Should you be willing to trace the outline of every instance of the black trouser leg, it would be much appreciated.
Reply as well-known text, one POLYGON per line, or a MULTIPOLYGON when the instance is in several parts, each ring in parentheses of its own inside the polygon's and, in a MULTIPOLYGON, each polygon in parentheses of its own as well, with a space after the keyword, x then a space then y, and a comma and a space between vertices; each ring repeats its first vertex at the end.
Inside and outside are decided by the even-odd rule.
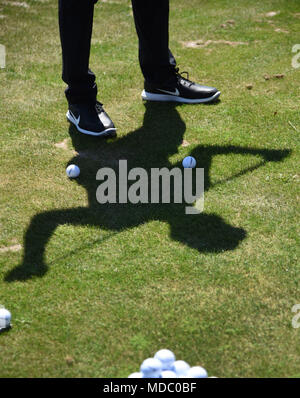
POLYGON ((97 92, 97 87, 95 81, 95 76, 89 69, 89 61, 90 49, 93 21, 94 6, 95 0, 59 0, 59 25, 62 49, 63 65, 63 70, 62 77, 64 81, 68 86, 65 93, 69 103, 91 102, 96 100, 97 92))
POLYGON ((139 40, 139 58, 141 69, 145 79, 150 83, 159 84, 164 82, 170 78, 171 72, 170 65, 176 66, 176 62, 169 48, 169 0, 132 0, 132 4, 136 29, 139 40))

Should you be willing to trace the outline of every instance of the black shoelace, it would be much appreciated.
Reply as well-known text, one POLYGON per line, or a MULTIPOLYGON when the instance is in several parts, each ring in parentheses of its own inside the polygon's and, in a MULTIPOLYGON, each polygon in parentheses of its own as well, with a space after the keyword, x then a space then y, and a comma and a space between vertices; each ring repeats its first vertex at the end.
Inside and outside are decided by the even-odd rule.
POLYGON ((101 113, 103 110, 103 104, 98 101, 97 100, 95 107, 95 108, 97 112, 97 113, 101 113))
POLYGON ((180 79, 184 80, 188 86, 189 87, 195 83, 190 80, 189 79, 189 73, 186 71, 179 72, 179 68, 177 67, 175 67, 174 70, 177 78, 180 79), (183 76, 183 74, 186 74, 186 77, 183 76))

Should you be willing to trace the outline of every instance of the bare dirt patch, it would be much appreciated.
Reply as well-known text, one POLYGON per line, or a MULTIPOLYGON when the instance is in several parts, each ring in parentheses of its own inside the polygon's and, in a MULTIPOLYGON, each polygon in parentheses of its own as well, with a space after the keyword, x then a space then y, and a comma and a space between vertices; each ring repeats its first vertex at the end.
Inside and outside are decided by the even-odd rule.
POLYGON ((219 26, 222 28, 233 27, 235 24, 235 20, 231 19, 232 20, 228 20, 224 23, 219 26))
POLYGON ((6 1, 2 3, 5 5, 15 6, 19 7, 28 8, 30 7, 29 4, 25 3, 27 2, 22 2, 8 1, 10 2, 6 1))
POLYGON ((277 79, 281 79, 285 77, 285 75, 281 73, 282 74, 276 74, 272 75, 266 74, 263 76, 265 80, 277 79))
POLYGON ((184 47, 191 48, 204 48, 210 45, 215 45, 222 44, 232 46, 234 47, 240 45, 246 45, 250 44, 247 42, 235 41, 231 41, 220 39, 222 40, 209 40, 205 41, 201 40, 191 41, 185 42, 181 42, 184 47))
POLYGON ((12 252, 16 252, 21 250, 22 249, 22 245, 18 244, 14 245, 6 247, 1 247, 0 249, 0 253, 3 253, 11 251, 12 252))
POLYGON ((68 138, 66 138, 61 142, 53 144, 56 146, 54 147, 60 148, 66 150, 68 149, 68 144, 67 146, 68 138))
POLYGON ((279 14, 281 12, 279 11, 271 11, 267 13, 264 15, 267 17, 273 17, 279 14))
POLYGON ((181 145, 182 147, 186 147, 190 145, 190 143, 188 141, 184 140, 183 140, 181 145))
POLYGON ((282 33, 289 34, 289 31, 286 30, 281 28, 275 28, 274 31, 278 33, 282 33))

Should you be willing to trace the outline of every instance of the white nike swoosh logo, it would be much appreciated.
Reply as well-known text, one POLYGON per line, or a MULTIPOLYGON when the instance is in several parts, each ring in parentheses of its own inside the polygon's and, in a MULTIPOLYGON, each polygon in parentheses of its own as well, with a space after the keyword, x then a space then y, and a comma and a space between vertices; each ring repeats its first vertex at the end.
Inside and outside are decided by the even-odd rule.
POLYGON ((80 114, 78 118, 77 119, 71 111, 70 113, 71 115, 74 119, 77 125, 79 124, 80 120, 80 114))
POLYGON ((158 89, 158 90, 171 95, 178 96, 179 96, 179 91, 176 87, 175 92, 161 89, 158 89))

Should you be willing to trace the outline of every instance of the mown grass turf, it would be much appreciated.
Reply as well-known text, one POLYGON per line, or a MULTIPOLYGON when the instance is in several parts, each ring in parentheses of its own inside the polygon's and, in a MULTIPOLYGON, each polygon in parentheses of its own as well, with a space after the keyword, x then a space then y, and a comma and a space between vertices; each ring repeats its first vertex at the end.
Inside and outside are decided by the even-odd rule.
POLYGON ((7 65, 0 72, 0 152, 0 302, 13 313, 13 328, 0 336, 0 377, 124 377, 138 368, 142 360, 163 346, 172 349, 179 359, 204 366, 210 375, 222 377, 300 377, 299 342, 300 330, 292 327, 292 306, 300 302, 299 287, 299 69, 292 69, 292 45, 299 43, 300 7, 298 0, 178 1, 171 1, 170 30, 170 46, 183 70, 188 69, 193 80, 216 86, 222 91, 221 102, 212 106, 178 106, 151 104, 145 106, 140 99, 143 82, 137 60, 137 42, 129 0, 99 2, 96 7, 90 66, 97 75, 99 98, 118 127, 118 139, 105 141, 86 138, 75 133, 65 121, 66 105, 61 78, 61 55, 57 23, 57 2, 26 0, 27 8, 0 0, 0 43, 6 45, 7 65), (97 169, 106 166, 117 168, 118 159, 127 159, 129 167, 175 167, 188 153, 196 157, 198 167, 204 167, 206 172, 205 212, 198 216, 186 216, 182 205, 99 206, 95 198, 97 169), (81 166, 81 177, 74 182, 66 179, 65 166, 71 161, 81 166), (188 48, 185 42, 214 40, 205 47, 188 48), (234 45, 215 42, 220 40, 246 43, 234 45), (272 17, 265 16, 270 10, 278 13, 272 17), (274 74, 284 74, 283 79, 274 78, 274 74), (181 145, 183 139, 189 143, 186 147, 181 145))

